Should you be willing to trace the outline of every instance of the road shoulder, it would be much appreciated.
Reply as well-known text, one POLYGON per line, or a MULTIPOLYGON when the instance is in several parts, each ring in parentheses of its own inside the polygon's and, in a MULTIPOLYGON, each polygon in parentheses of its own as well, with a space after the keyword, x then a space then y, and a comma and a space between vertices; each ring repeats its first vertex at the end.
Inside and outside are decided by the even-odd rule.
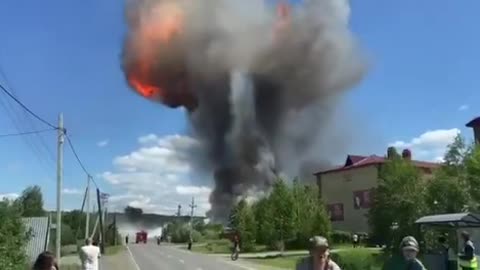
POLYGON ((116 270, 120 269, 125 270, 139 270, 139 269, 131 254, 127 248, 128 247, 125 247, 113 255, 110 255, 101 257, 100 262, 101 270, 116 270))

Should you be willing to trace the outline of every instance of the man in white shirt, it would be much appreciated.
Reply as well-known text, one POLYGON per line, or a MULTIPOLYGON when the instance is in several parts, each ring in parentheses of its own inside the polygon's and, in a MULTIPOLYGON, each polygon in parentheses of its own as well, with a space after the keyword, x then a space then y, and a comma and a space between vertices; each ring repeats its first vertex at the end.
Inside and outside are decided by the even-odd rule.
POLYGON ((91 240, 93 239, 90 238, 86 239, 86 245, 80 248, 80 257, 82 265, 82 270, 97 270, 99 269, 98 264, 98 260, 101 256, 99 247, 93 245, 91 240))

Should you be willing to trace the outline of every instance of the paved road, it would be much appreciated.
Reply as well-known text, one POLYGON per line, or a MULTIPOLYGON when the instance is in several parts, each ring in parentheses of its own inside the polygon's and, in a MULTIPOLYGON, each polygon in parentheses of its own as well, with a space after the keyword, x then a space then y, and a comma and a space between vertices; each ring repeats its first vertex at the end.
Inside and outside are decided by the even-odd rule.
POLYGON ((258 270, 262 269, 242 261, 238 261, 232 262, 225 258, 189 252, 172 246, 163 245, 159 246, 153 244, 131 244, 128 247, 133 257, 134 263, 137 267, 133 270, 227 270, 258 270))

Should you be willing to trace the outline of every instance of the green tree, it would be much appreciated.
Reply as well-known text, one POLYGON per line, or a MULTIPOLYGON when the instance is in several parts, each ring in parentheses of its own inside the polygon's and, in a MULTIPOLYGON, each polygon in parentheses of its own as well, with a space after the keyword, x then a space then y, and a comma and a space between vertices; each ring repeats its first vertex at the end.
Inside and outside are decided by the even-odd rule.
POLYGON ((273 241, 274 230, 273 219, 273 214, 272 205, 268 197, 264 197, 258 201, 253 205, 253 209, 255 217, 257 227, 256 228, 257 235, 256 237, 257 243, 267 245, 271 244, 273 241))
POLYGON ((476 147, 473 147, 469 154, 465 159, 465 172, 466 176, 465 176, 471 198, 473 199, 473 204, 472 208, 479 211, 480 199, 480 146, 477 145, 476 147))
POLYGON ((232 211, 231 217, 230 219, 231 227, 235 230, 240 234, 241 244, 242 250, 247 251, 254 251, 256 242, 256 233, 257 225, 255 220, 255 216, 252 208, 245 200, 241 200, 234 208, 232 211))
POLYGON ((25 251, 25 246, 28 240, 29 233, 26 230, 21 218, 21 211, 22 205, 18 202, 13 202, 6 200, 0 201, 0 269, 5 270, 24 270, 27 263, 27 259, 25 251))
MULTIPOLYGON (((81 212, 80 210, 74 210, 72 211, 63 213, 62 218, 62 223, 68 225, 71 229, 76 239, 83 239, 85 236, 85 232, 86 214, 81 212)), ((90 228, 93 228, 95 222, 94 218, 90 218, 90 228)))
POLYGON ((454 142, 448 145, 444 158, 443 166, 434 172, 434 176, 431 180, 427 182, 427 190, 425 200, 430 213, 433 214, 452 213, 464 211, 466 205, 468 205, 472 203, 465 163, 469 160, 472 153, 471 149, 467 148, 464 139, 459 135, 455 138, 454 142))
POLYGON ((296 240, 292 243, 294 248, 307 248, 309 239, 315 235, 322 235, 327 237, 330 233, 331 227, 330 221, 323 202, 320 197, 319 193, 318 186, 314 185, 303 185, 297 178, 293 182, 292 192, 294 200, 293 208, 295 217, 295 234, 296 240))
POLYGON ((372 230, 372 236, 374 241, 385 244, 390 247, 397 247, 402 237, 406 235, 416 235, 417 231, 414 222, 426 212, 426 208, 424 198, 426 191, 426 181, 423 180, 417 168, 412 165, 410 161, 399 158, 395 158, 382 165, 379 176, 379 183, 374 192, 374 203, 368 214, 369 223, 372 230))
POLYGON ((461 212, 465 209, 465 206, 471 203, 470 195, 467 182, 464 177, 457 177, 449 175, 443 169, 439 169, 435 174, 432 180, 427 182, 425 201, 430 214, 441 214, 461 212))
POLYGON ((283 180, 279 178, 273 185, 272 191, 269 197, 270 205, 271 203, 273 230, 273 243, 277 249, 283 250, 285 246, 285 242, 295 239, 295 214, 292 210, 292 206, 294 205, 294 199, 291 191, 287 185, 283 180))
POLYGON ((35 185, 28 187, 23 191, 21 196, 17 199, 22 207, 22 215, 25 217, 39 217, 45 215, 45 211, 42 206, 44 205, 42 192, 40 187, 35 185))

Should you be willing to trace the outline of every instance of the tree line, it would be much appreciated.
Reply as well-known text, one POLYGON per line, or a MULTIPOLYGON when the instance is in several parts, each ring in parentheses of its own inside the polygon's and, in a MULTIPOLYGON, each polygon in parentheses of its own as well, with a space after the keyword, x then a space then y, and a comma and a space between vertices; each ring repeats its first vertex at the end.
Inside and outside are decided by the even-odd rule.
POLYGON ((317 185, 304 185, 297 179, 293 180, 293 185, 290 185, 280 178, 275 181, 270 193, 262 198, 255 202, 249 202, 246 198, 239 201, 232 210, 229 221, 231 229, 239 233, 241 241, 241 247, 243 251, 253 251, 256 245, 265 245, 271 249, 280 250, 307 247, 309 238, 313 235, 329 235, 331 228, 330 220, 323 202, 320 197, 319 191, 317 185))
POLYGON ((443 159, 442 165, 428 176, 408 160, 403 159, 395 152, 390 155, 390 162, 385 163, 380 170, 380 174, 378 186, 373 193, 373 205, 369 212, 368 217, 371 233, 371 237, 374 242, 394 248, 398 246, 400 239, 406 235, 413 235, 420 237, 415 222, 418 218, 427 215, 454 213, 471 211, 475 212, 480 210, 480 147, 473 144, 467 144, 464 138, 458 135, 453 143, 449 145, 443 159))

